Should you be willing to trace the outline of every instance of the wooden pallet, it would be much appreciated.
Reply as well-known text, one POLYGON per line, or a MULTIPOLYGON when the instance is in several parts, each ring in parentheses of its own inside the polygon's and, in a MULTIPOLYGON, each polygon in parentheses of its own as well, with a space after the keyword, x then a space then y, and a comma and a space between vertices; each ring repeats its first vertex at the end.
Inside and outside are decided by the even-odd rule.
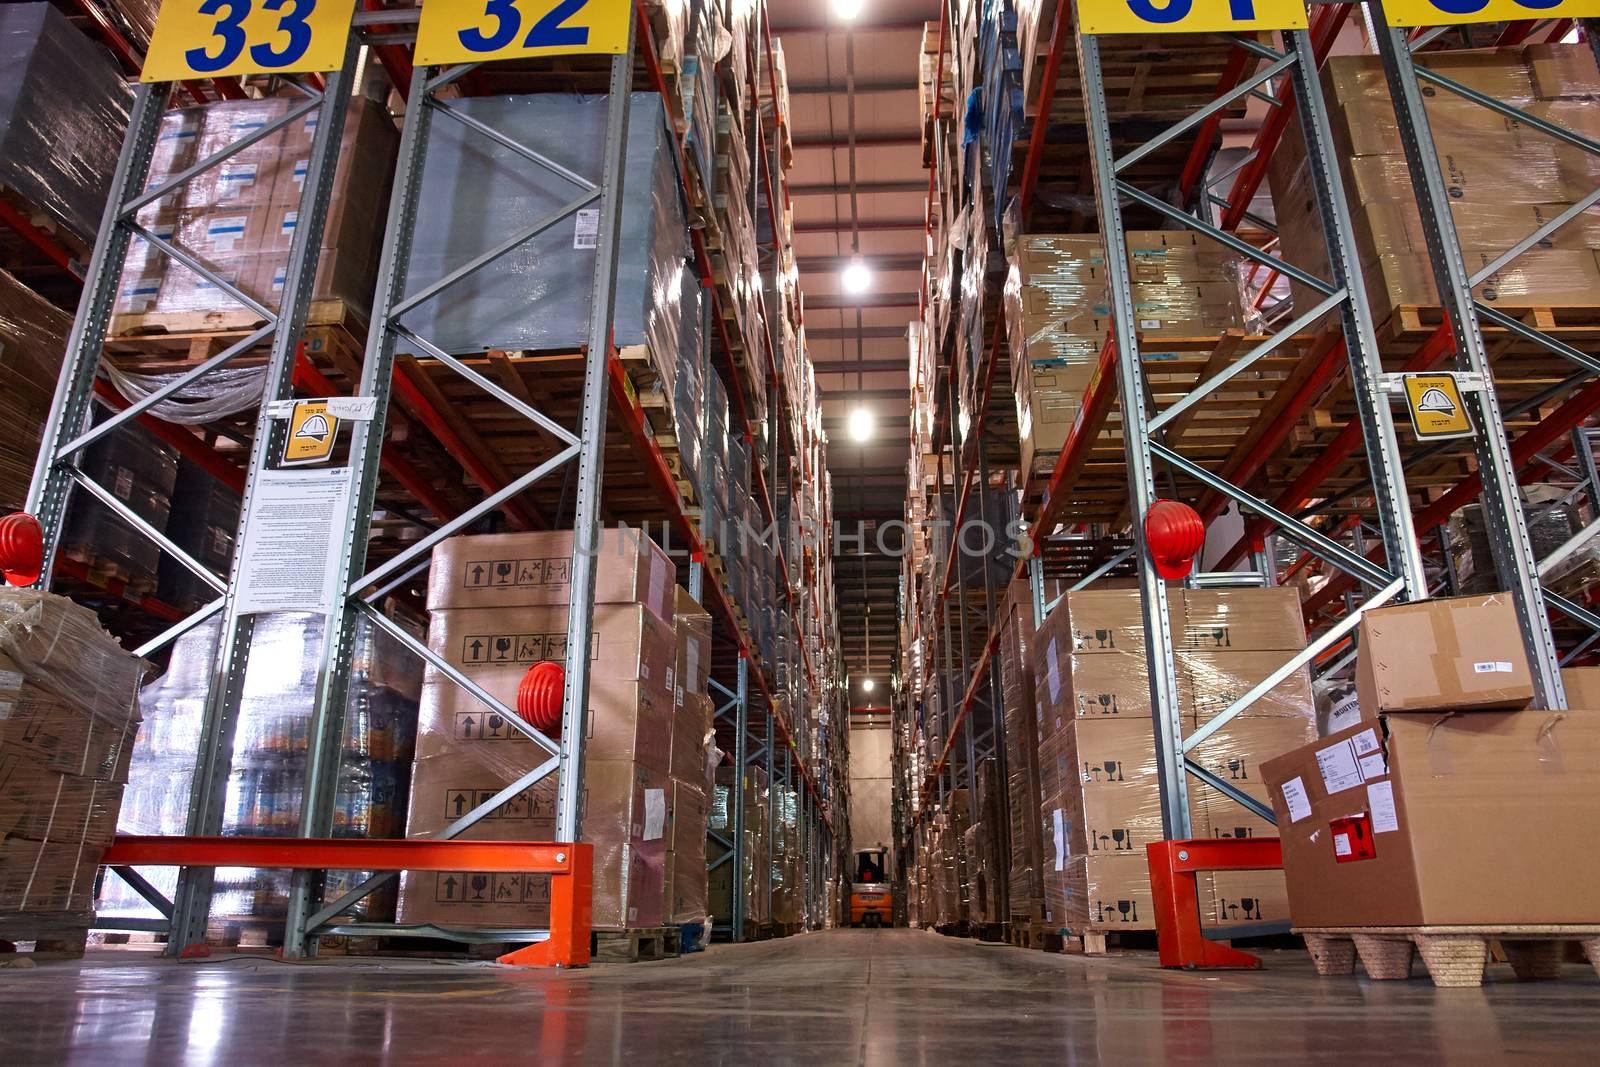
POLYGON ((9 913, 0 917, 0 967, 28 967, 39 961, 82 958, 88 937, 89 914, 79 912, 39 912, 35 913, 9 913))
POLYGON ((1060 926, 1037 919, 1027 919, 1015 917, 1006 926, 1007 939, 1012 946, 1027 949, 1051 952, 1061 952, 1063 947, 1063 938, 1060 926))
POLYGON ((1319 976, 1353 975, 1357 956, 1371 980, 1410 979, 1414 957, 1420 953, 1433 984, 1438 987, 1481 987, 1492 941, 1499 941, 1516 976, 1523 980, 1559 978, 1566 942, 1578 942, 1595 971, 1600 975, 1600 925, 1527 925, 1523 924, 1401 927, 1296 928, 1294 932, 1303 936, 1319 976))
POLYGON ((596 963, 639 962, 675 958, 681 953, 681 932, 676 926, 612 931, 596 931, 591 936, 591 959, 596 963))

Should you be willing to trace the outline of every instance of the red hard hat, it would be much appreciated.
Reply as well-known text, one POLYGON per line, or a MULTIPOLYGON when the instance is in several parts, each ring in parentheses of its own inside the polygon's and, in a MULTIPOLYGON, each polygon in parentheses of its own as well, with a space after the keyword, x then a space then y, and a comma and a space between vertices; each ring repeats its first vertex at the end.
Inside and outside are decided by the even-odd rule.
POLYGON ((1194 557, 1204 545, 1206 532, 1203 520, 1195 510, 1186 504, 1169 500, 1157 500, 1148 511, 1144 523, 1145 538, 1153 563, 1163 579, 1176 580, 1188 576, 1192 569, 1194 557))
POLYGON ((564 690, 564 668, 559 662, 543 661, 531 666, 518 686, 517 711, 526 720, 545 734, 555 734, 561 725, 564 690))
POLYGON ((41 575, 43 562, 43 537, 41 525, 31 514, 17 512, 0 519, 0 570, 6 582, 15 586, 27 586, 36 583, 41 575))

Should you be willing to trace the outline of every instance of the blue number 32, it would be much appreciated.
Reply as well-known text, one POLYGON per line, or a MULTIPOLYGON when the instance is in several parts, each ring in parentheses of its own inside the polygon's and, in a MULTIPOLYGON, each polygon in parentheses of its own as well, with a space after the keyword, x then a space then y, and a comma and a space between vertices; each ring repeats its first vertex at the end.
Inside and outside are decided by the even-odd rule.
MULTIPOLYGON (((246 36, 242 23, 251 12, 251 0, 206 0, 198 10, 201 15, 217 16, 212 36, 221 43, 215 56, 204 47, 185 50, 185 59, 192 71, 205 74, 221 71, 234 64, 245 50, 246 36)), ((265 42, 250 46, 250 57, 264 67, 281 68, 295 63, 304 56, 311 42, 312 32, 307 20, 316 8, 316 0, 263 0, 263 10, 278 11, 291 4, 293 9, 280 17, 276 32, 287 34, 287 40, 281 49, 265 42)))
MULTIPOLYGON (((588 0, 560 0, 535 22, 521 43, 523 48, 573 47, 588 44, 589 27, 561 25, 579 13, 588 0)), ((495 52, 509 45, 521 29, 522 17, 513 0, 485 0, 484 14, 496 20, 492 32, 486 33, 476 28, 458 31, 458 39, 464 48, 476 52, 495 52)))

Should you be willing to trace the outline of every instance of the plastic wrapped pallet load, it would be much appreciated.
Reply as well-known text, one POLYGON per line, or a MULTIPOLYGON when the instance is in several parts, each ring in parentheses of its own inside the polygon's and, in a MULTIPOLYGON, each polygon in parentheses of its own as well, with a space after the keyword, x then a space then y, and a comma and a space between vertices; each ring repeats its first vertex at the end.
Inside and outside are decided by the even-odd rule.
POLYGON ((0 514, 22 509, 28 490, 45 418, 50 406, 72 318, 33 293, 10 274, 0 270, 0 514))
POLYGON ((29 940, 27 923, 47 915, 69 926, 87 927, 99 860, 114 835, 139 719, 136 701, 139 680, 147 665, 104 632, 94 614, 61 597, 31 589, 0 588, 0 939, 29 940))
MULTIPOLYGON (((491 350, 569 350, 587 345, 599 214, 598 201, 523 243, 403 315, 401 324, 448 353, 463 354, 491 350)), ((580 196, 583 188, 461 123, 442 116, 432 124, 420 200, 431 206, 418 217, 409 263, 409 292, 419 291, 580 196)), ((613 327, 617 346, 649 343, 661 366, 676 362, 679 298, 688 245, 681 194, 661 98, 655 93, 633 93, 625 157, 613 327)), ((537 94, 470 98, 450 102, 450 109, 492 128, 593 182, 602 170, 608 107, 606 96, 537 94)))
POLYGON ((0 67, 7 75, 0 85, 0 184, 86 245, 92 241, 100 222, 134 95, 110 57, 49 3, 15 4, 0 4, 0 67))

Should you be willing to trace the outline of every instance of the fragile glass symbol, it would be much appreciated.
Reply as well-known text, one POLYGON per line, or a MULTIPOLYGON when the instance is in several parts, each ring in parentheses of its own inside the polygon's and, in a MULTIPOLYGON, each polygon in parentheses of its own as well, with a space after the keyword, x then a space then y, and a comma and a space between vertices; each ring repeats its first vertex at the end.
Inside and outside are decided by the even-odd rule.
POLYGON ((1456 413, 1456 406, 1445 392, 1437 387, 1430 387, 1424 391, 1417 404, 1417 410, 1422 412, 1439 413, 1453 417, 1456 413))
POLYGON ((320 414, 313 414, 294 432, 294 437, 298 439, 303 438, 310 439, 320 442, 326 439, 329 434, 329 426, 326 418, 320 414))

